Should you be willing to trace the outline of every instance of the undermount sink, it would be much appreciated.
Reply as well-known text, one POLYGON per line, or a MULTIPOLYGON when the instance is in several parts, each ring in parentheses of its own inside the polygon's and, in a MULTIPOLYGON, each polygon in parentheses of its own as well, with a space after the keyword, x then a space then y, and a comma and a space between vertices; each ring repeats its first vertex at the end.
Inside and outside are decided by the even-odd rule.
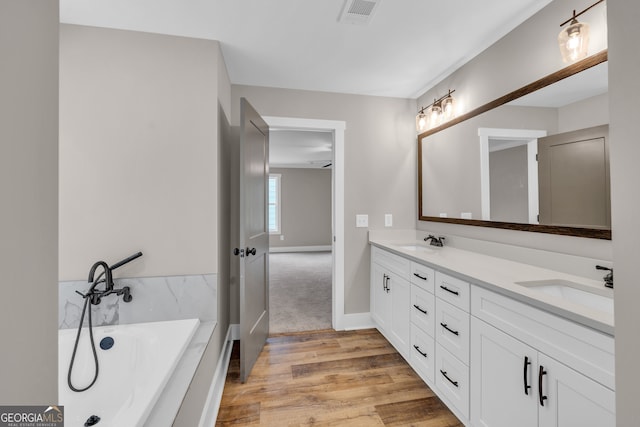
POLYGON ((433 249, 427 246, 418 244, 407 244, 405 245, 397 245, 398 248, 409 251, 413 251, 429 253, 433 253, 437 252, 433 249))
POLYGON ((565 301, 612 314, 614 310, 613 291, 605 288, 600 289, 565 280, 545 280, 541 281, 515 282, 530 289, 565 301))

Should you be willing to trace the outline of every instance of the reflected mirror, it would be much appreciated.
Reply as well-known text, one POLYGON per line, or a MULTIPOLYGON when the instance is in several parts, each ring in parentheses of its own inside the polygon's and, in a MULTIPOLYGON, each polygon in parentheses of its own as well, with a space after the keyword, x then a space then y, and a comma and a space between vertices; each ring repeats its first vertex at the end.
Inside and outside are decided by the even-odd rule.
POLYGON ((419 219, 425 220, 610 239, 610 200, 608 144, 608 75, 605 51, 557 72, 419 136, 419 219))

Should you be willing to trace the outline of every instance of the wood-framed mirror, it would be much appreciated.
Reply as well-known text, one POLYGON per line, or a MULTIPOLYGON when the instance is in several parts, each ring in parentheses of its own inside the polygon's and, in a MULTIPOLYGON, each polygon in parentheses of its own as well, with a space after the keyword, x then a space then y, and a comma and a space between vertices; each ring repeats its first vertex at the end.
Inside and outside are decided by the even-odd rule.
POLYGON ((607 51, 604 50, 490 102, 448 122, 418 135, 418 194, 419 220, 603 239, 611 239, 611 230, 608 139, 607 51))

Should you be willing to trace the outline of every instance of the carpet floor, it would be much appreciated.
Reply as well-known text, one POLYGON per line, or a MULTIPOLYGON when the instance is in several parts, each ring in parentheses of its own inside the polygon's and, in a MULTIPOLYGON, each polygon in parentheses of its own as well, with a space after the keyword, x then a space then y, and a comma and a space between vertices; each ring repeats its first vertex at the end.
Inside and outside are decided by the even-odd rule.
POLYGON ((300 252, 298 253, 270 253, 269 269, 270 287, 269 303, 270 315, 270 333, 278 333, 319 330, 331 328, 332 302, 332 252, 300 252))

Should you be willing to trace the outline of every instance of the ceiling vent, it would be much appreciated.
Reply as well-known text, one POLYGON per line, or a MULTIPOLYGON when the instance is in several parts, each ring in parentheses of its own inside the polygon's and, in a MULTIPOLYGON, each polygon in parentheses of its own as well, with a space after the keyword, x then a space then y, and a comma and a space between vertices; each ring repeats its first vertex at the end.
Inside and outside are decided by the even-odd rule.
POLYGON ((368 24, 371 20, 381 0, 346 0, 342 12, 339 17, 338 22, 349 24, 364 25, 368 24))

